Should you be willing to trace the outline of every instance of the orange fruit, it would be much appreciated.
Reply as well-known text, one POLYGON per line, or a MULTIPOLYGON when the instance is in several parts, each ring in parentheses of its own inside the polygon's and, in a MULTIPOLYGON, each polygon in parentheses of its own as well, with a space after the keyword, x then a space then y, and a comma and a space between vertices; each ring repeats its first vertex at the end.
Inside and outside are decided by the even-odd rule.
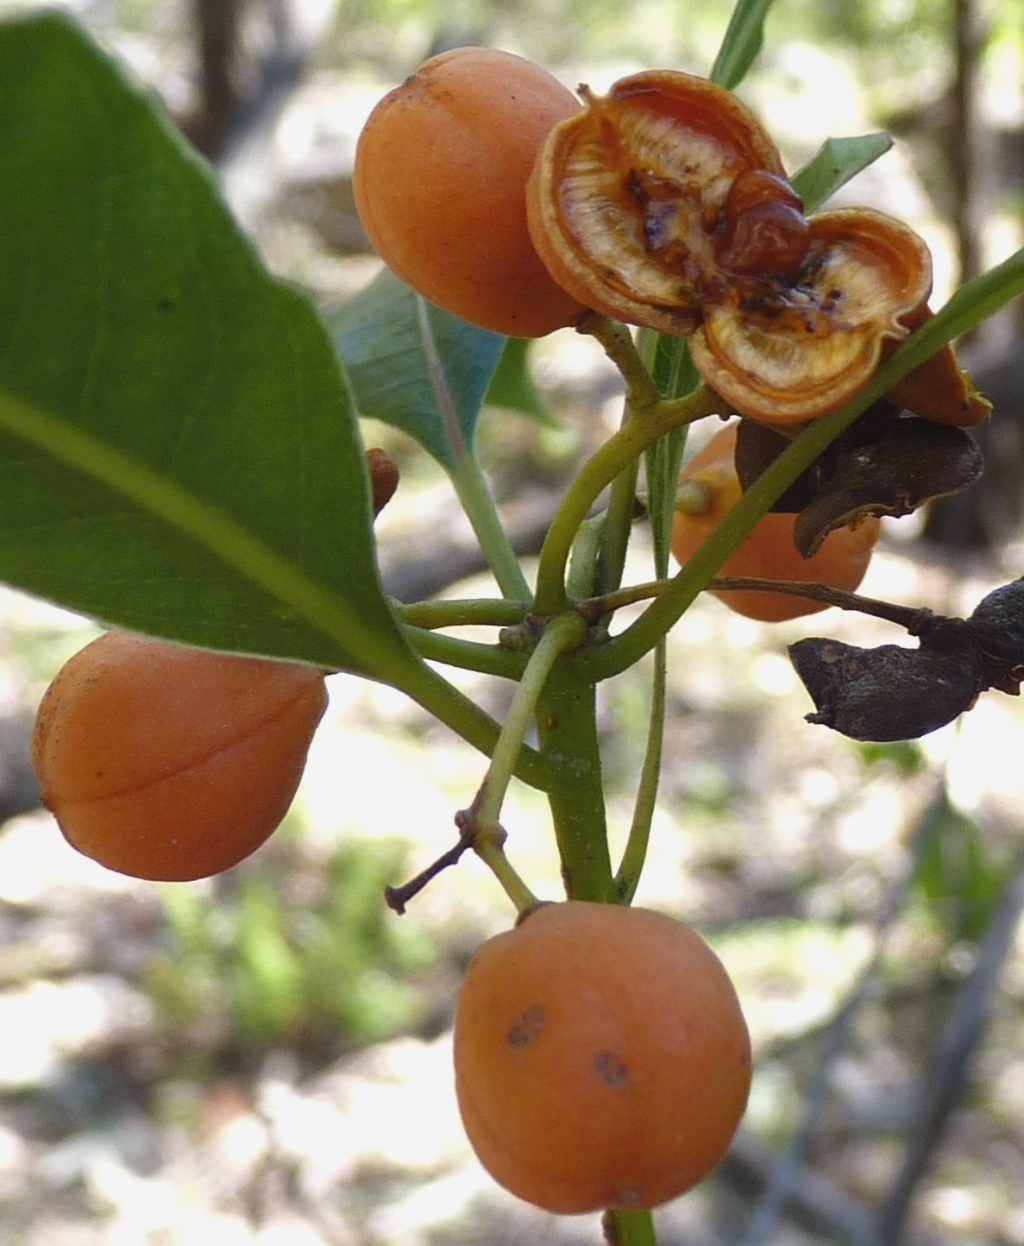
POLYGON ((461 47, 431 58, 376 105, 360 134, 355 155, 354 192, 361 223, 378 254, 401 279, 439 307, 479 327, 514 336, 535 337, 577 322, 586 310, 554 281, 536 252, 527 229, 525 190, 535 158, 551 127, 580 108, 577 99, 543 68, 510 53, 484 47, 461 47))
POLYGON ((453 1041, 457 1099, 467 1135, 482 1164, 501 1185, 528 1202, 556 1213, 581 1213, 606 1207, 650 1208, 683 1193, 710 1172, 724 1155, 745 1108, 751 1076, 751 1053, 747 1030, 733 986, 715 952, 688 926, 660 912, 573 900, 538 907, 514 928, 483 943, 470 962, 458 998, 453 1041))
POLYGON ((101 635, 66 662, 41 699, 30 749, 44 804, 55 816, 63 834, 76 849, 112 870, 148 880, 183 881, 223 872, 255 850, 280 823, 292 802, 304 769, 308 748, 327 702, 324 672, 312 666, 205 651, 115 630, 101 635))

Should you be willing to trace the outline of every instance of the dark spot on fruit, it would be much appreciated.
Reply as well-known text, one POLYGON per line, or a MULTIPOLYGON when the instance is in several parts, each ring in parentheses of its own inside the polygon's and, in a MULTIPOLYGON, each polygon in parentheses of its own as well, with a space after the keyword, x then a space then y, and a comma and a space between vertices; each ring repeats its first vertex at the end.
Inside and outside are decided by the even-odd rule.
POLYGON ((508 1032, 508 1042, 514 1048, 523 1048, 539 1036, 543 1028, 545 1020, 544 1008, 539 1003, 529 1007, 523 1014, 511 1027, 508 1032))
POLYGON ((622 1086, 625 1082, 627 1077, 627 1066, 621 1059, 612 1052, 603 1051, 595 1054, 592 1063, 595 1071, 602 1081, 610 1087, 615 1088, 622 1086))

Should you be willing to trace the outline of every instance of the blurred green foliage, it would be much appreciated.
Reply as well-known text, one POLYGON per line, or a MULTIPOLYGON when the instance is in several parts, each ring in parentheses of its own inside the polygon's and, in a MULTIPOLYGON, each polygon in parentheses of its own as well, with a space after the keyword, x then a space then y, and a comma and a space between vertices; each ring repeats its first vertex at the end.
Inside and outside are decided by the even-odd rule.
POLYGON ((921 848, 915 878, 915 893, 927 913, 952 945, 962 941, 976 942, 984 935, 1006 885, 1019 866, 999 845, 993 843, 976 821, 953 805, 943 791, 924 812, 919 830, 921 848))
POLYGON ((928 764, 923 750, 918 740, 890 742, 854 742, 852 746, 859 756, 866 772, 885 766, 893 767, 901 774, 909 778, 922 772, 928 764))
POLYGON ((529 365, 530 339, 522 338, 507 338, 495 370, 491 376, 484 402, 487 406, 497 407, 533 417, 547 427, 556 428, 557 424, 533 379, 529 365))
POLYGON ((426 932, 411 918, 398 923, 382 901, 383 887, 400 871, 404 847, 376 840, 340 845, 323 861, 303 861, 299 845, 286 843, 287 853, 261 856, 223 877, 212 895, 199 888, 169 886, 161 891, 167 919, 166 947, 149 964, 144 980, 161 1022, 169 1028, 215 1033, 221 1048, 250 1049, 282 1038, 329 1049, 379 1040, 422 1019, 427 1007, 414 981, 434 960, 434 948, 426 932))
MULTIPOLYGON (((624 22, 621 5, 607 0, 340 0, 336 17, 337 49, 342 57, 375 48, 383 65, 408 55, 414 60, 458 42, 492 43, 531 55, 552 65, 605 61, 652 66, 672 66, 707 73, 734 6, 733 0, 706 0, 702 4, 660 0, 636 0, 624 22), (358 32, 377 32, 372 42, 358 32)), ((838 52, 852 62, 865 89, 895 83, 905 103, 913 96, 907 85, 926 83, 932 89, 951 74, 954 6, 945 0, 846 0, 841 4, 810 4, 803 0, 775 0, 767 20, 766 58, 770 63, 788 41, 838 52)), ((1000 0, 986 9, 986 52, 1001 59, 1024 56, 1024 0, 1000 0)))

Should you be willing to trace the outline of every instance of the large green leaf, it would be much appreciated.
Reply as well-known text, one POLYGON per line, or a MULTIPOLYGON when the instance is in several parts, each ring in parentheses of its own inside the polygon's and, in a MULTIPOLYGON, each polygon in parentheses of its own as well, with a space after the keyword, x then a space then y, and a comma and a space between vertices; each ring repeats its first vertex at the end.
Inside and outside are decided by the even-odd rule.
POLYGON ((225 209, 210 176, 163 118, 160 112, 73 23, 46 14, 0 26, 0 579, 108 622, 202 645, 308 660, 385 677, 414 661, 381 589, 375 564, 363 446, 332 345, 315 311, 302 297, 271 279, 225 209))
POLYGON ((475 327, 435 307, 404 284, 386 268, 370 284, 343 305, 326 313, 361 413, 392 425, 411 435, 448 470, 458 472, 461 458, 471 453, 479 411, 506 338, 475 327))

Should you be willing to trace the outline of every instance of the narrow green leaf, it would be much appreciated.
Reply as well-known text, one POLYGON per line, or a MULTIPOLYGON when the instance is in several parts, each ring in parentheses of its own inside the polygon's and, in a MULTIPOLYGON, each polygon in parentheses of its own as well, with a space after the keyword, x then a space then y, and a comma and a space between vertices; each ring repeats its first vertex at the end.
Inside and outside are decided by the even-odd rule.
POLYGON ((730 90, 734 89, 743 79, 762 47, 764 22, 773 0, 738 0, 710 75, 712 81, 730 90))
POLYGON ((687 339, 664 334, 658 334, 653 353, 652 374, 662 393, 669 398, 681 397, 691 393, 702 381, 691 361, 687 339))
POLYGON ((793 175, 791 183, 803 200, 806 213, 814 212, 835 192, 892 148, 893 140, 887 133, 875 133, 862 136, 828 139, 811 160, 793 175))
MULTIPOLYGON (((648 509, 650 517, 656 577, 666 577, 669 567, 669 548, 677 482, 688 430, 685 426, 669 433, 648 450, 646 456, 646 475, 648 491, 648 509)), ((671 398, 683 396, 693 391, 701 381, 693 366, 686 339, 659 334, 654 342, 652 374, 662 393, 671 398)))
POLYGON ((473 327, 431 305, 385 268, 371 283, 350 300, 326 314, 339 353, 345 365, 361 413, 397 427, 414 438, 450 471, 471 451, 480 407, 506 340, 501 336, 473 327))
POLYGON ((645 464, 655 572, 657 578, 664 578, 669 573, 669 549, 677 484, 688 430, 685 426, 672 432, 660 440, 646 452, 645 464))
POLYGON ((385 268, 366 288, 326 316, 354 391, 360 413, 387 422, 415 438, 447 471, 503 594, 520 601, 529 597, 529 587, 499 519, 475 451, 474 439, 481 406, 506 339, 502 336, 476 328, 428 303, 385 268))
POLYGON ((228 214, 205 166, 192 155, 158 110, 72 22, 58 15, 36 16, 0 25, 0 505, 0 579, 107 622, 211 647, 302 659, 386 678, 416 663, 381 589, 374 557, 364 453, 348 394, 329 338, 311 305, 269 277, 228 214))

